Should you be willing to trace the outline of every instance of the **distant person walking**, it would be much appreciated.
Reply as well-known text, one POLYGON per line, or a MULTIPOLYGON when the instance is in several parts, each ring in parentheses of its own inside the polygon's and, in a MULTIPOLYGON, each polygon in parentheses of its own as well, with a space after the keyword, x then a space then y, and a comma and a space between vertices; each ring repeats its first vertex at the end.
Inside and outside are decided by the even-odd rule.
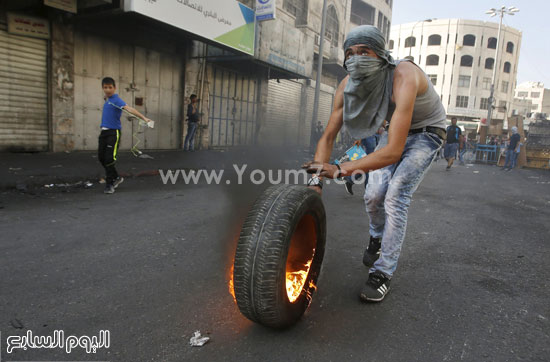
POLYGON ((507 148, 506 155, 506 159, 504 167, 503 166, 502 170, 512 171, 511 170, 516 167, 517 158, 520 151, 520 143, 521 137, 518 132, 518 128, 514 126, 511 130, 512 131, 512 135, 510 138, 509 144, 507 148))
POLYGON ((318 141, 321 137, 324 131, 324 128, 321 122, 319 121, 318 120, 316 127, 316 139, 317 143, 318 141))
POLYGON ((197 107, 198 98, 194 93, 190 97, 190 103, 187 108, 187 117, 188 125, 187 134, 184 143, 184 151, 194 151, 194 137, 196 132, 197 126, 199 119, 199 115, 197 107))
POLYGON ((461 129, 457 125, 457 118, 452 116, 451 121, 452 125, 447 127, 447 141, 445 145, 444 156, 448 163, 446 169, 446 170, 450 170, 451 167, 455 159, 458 150, 460 137, 462 133, 461 129))

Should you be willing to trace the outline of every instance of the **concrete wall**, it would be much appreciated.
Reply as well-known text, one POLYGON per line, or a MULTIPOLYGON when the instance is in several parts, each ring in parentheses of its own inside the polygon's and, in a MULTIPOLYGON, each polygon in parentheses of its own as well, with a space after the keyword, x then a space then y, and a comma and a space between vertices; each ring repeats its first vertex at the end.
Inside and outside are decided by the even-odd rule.
POLYGON ((75 122, 80 121, 75 118, 74 99, 75 101, 74 76, 74 34, 73 27, 69 25, 64 25, 57 22, 53 22, 51 28, 52 32, 51 47, 50 77, 51 101, 51 135, 52 152, 72 151, 75 147, 74 132, 75 134, 75 122))

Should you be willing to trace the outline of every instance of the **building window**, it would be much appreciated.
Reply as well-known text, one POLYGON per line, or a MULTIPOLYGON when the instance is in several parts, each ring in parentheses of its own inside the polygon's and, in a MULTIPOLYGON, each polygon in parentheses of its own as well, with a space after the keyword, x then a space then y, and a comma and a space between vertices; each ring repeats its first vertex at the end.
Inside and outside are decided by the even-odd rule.
POLYGON ((491 37, 488 39, 487 48, 492 49, 496 49, 497 43, 497 39, 493 37, 491 37))
POLYGON ((458 86, 458 87, 462 87, 469 88, 470 86, 471 76, 461 75, 459 75, 458 86))
POLYGON ((339 33, 339 23, 335 7, 331 5, 328 9, 327 14, 327 19, 325 33, 325 38, 330 41, 333 47, 338 47, 339 33))
POLYGON ((476 38, 475 36, 471 34, 468 34, 463 37, 463 46, 475 46, 475 42, 476 38))
POLYGON ((433 55, 428 55, 426 59, 426 65, 429 66, 437 66, 439 63, 439 56, 437 55, 435 55, 431 54, 433 55))
POLYGON ((508 91, 509 86, 509 82, 507 81, 502 81, 501 84, 501 92, 503 93, 507 93, 508 91))
POLYGON ((437 74, 428 74, 428 76, 430 80, 434 86, 437 85, 437 74))
POLYGON ((441 45, 441 36, 437 34, 432 34, 434 35, 430 35, 428 39, 428 46, 434 46, 441 45))
POLYGON ((390 40, 389 43, 389 50, 393 50, 394 48, 394 40, 390 40))
POLYGON ((484 77, 483 80, 482 84, 482 88, 486 90, 489 90, 491 85, 491 78, 487 77, 484 77))
POLYGON ((471 67, 472 67, 473 63, 473 57, 468 55, 465 55, 461 57, 460 66, 471 67))
POLYGON ((505 112, 507 108, 507 102, 505 100, 501 100, 498 107, 500 112, 505 112))
POLYGON ((405 46, 403 47, 407 48, 414 47, 416 43, 416 38, 411 36, 405 39, 405 46))
POLYGON ((296 17, 296 24, 299 25, 307 24, 307 0, 283 0, 283 8, 291 14, 296 17))
POLYGON ((461 108, 467 108, 468 106, 468 96, 457 96, 456 99, 456 107, 461 108))
POLYGON ((524 91, 520 91, 517 93, 517 97, 528 97, 528 92, 524 91))
POLYGON ((353 24, 362 25, 374 25, 376 12, 375 8, 359 0, 352 0, 352 6, 351 11, 350 20, 353 24))
POLYGON ((511 64, 509 62, 505 62, 504 64, 503 71, 506 73, 510 73, 511 69, 511 64))
POLYGON ((485 69, 493 69, 494 65, 494 59, 492 58, 487 58, 485 62, 485 69))
POLYGON ((381 31, 382 31, 383 23, 383 15, 379 10, 378 15, 378 20, 377 24, 378 24, 377 28, 381 31))
MULTIPOLYGON (((531 92, 531 98, 539 98, 540 96, 540 92, 531 92)), ((525 93, 527 93, 526 91, 525 93)))
POLYGON ((389 30, 389 23, 388 19, 384 16, 383 17, 382 28, 380 29, 382 33, 386 39, 388 38, 389 30))
POLYGON ((508 53, 513 54, 514 48, 514 44, 512 42, 508 42, 507 44, 506 51, 508 53))
POLYGON ((481 98, 480 103, 480 109, 484 110, 488 110, 488 98, 481 98))

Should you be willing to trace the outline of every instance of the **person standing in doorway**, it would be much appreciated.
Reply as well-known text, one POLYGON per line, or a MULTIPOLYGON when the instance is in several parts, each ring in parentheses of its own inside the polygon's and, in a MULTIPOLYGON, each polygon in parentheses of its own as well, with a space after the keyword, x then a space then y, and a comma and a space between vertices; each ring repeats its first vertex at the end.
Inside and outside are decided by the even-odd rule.
POLYGON ((199 119, 199 115, 197 106, 198 100, 197 96, 193 93, 190 97, 190 102, 187 108, 187 114, 188 128, 184 143, 184 151, 194 151, 194 138, 196 131, 199 119))
POLYGON ((462 133, 460 128, 456 125, 457 123, 457 118, 452 116, 451 121, 451 126, 447 126, 447 140, 445 146, 444 156, 448 163, 446 169, 446 170, 450 170, 451 167, 456 157, 458 149, 460 137, 462 133))

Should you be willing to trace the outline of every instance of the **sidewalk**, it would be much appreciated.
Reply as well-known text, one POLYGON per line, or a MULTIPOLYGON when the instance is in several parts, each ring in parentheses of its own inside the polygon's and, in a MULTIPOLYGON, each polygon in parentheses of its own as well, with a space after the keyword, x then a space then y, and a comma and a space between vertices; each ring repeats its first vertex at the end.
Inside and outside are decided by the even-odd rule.
MULTIPOLYGON (((134 157, 129 151, 120 151, 117 162, 117 169, 123 177, 157 176, 159 169, 221 169, 232 168, 233 163, 245 163, 263 168, 267 166, 271 167, 278 166, 296 167, 299 163, 309 158, 308 153, 301 149, 287 148, 248 147, 225 150, 208 150, 192 152, 185 152, 181 150, 157 151, 143 151, 154 159, 134 157)), ((24 191, 28 188, 35 188, 53 184, 74 184, 81 181, 83 187, 86 180, 96 185, 104 175, 104 170, 98 161, 95 151, 82 151, 69 153, 0 153, 0 190, 11 189, 15 188, 24 191)))

